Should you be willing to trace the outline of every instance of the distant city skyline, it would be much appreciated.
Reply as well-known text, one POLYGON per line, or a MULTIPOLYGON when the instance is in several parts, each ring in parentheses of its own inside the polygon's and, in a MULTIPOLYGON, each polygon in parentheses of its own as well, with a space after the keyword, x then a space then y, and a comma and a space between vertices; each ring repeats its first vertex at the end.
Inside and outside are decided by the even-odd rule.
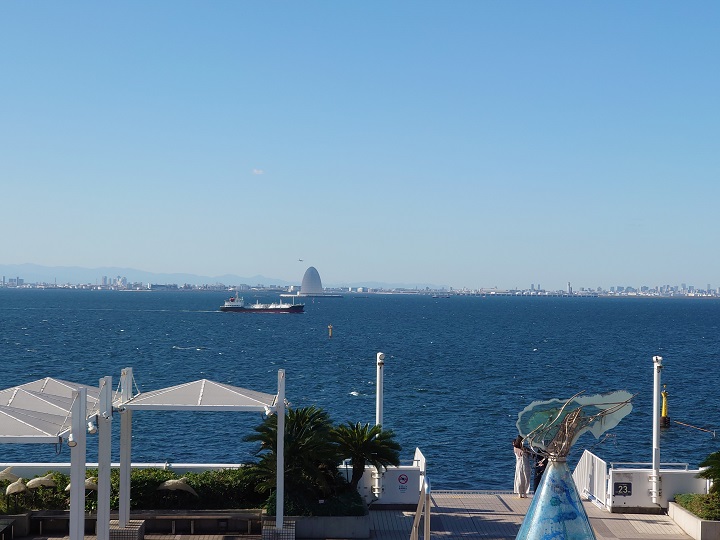
POLYGON ((719 3, 511 2, 376 0, 361 3, 145 2, 130 0, 121 4, 0 2, 0 43, 5 51, 0 99, 0 188, 2 195, 0 264, 138 268, 157 273, 183 272, 202 276, 265 275, 291 282, 300 279, 308 265, 318 268, 325 283, 427 283, 468 289, 525 287, 538 282, 548 290, 564 290, 568 281, 581 287, 720 283, 720 250, 714 249, 714 233, 720 229, 720 136, 719 3))
MULTIPOLYGON (((152 284, 159 285, 176 285, 180 287, 187 285, 221 288, 231 286, 298 288, 312 267, 307 268, 301 280, 285 280, 270 276, 243 277, 234 275, 214 276, 200 276, 183 273, 155 274, 138 269, 122 268, 92 268, 64 267, 56 268, 31 265, 10 266, 0 264, 0 287, 10 287, 34 285, 92 285, 100 287, 145 288, 152 284), (57 275, 62 276, 58 281, 57 275)), ((417 289, 467 291, 522 291, 565 292, 569 294, 588 293, 643 293, 658 292, 666 295, 679 294, 710 293, 714 296, 720 296, 720 286, 713 287, 710 282, 702 286, 683 282, 678 284, 621 284, 593 287, 567 282, 565 288, 546 288, 540 283, 504 288, 492 286, 483 286, 471 288, 427 283, 422 284, 381 282, 363 280, 356 282, 343 281, 324 284, 325 288, 336 289, 343 288, 384 289, 417 289)))

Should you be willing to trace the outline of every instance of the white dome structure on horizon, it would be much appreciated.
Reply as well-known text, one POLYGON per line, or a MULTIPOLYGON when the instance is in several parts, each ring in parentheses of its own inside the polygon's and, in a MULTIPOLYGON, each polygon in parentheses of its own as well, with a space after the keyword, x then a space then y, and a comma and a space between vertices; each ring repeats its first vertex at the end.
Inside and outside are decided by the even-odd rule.
POLYGON ((301 286, 300 295, 321 295, 324 293, 320 276, 316 268, 311 266, 306 270, 302 280, 301 286))

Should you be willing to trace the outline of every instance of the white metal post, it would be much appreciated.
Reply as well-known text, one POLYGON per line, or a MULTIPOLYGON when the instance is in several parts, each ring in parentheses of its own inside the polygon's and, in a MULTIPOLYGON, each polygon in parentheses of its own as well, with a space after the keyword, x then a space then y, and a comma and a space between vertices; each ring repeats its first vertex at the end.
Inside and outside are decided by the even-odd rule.
POLYGON ((112 376, 106 376, 99 380, 100 391, 99 402, 99 413, 96 419, 98 434, 98 491, 97 514, 97 540, 109 540, 110 503, 111 465, 111 432, 112 410, 112 376))
POLYGON ((378 352, 376 357, 377 361, 376 393, 376 425, 382 425, 383 421, 383 394, 384 376, 383 372, 385 355, 381 352, 378 352))
POLYGON ((663 367, 662 362, 663 358, 660 356, 653 356, 654 381, 653 404, 653 444, 652 467, 652 472, 650 476, 650 482, 651 486, 650 491, 651 499, 652 503, 657 504, 661 493, 660 460, 660 435, 659 431, 660 413, 659 415, 660 399, 661 371, 663 367))
POLYGON ((84 539, 85 517, 85 485, 86 463, 86 426, 87 390, 84 386, 72 391, 73 402, 71 408, 71 427, 72 431, 71 462, 70 516, 70 522, 69 526, 70 540, 80 540, 84 539))
POLYGON ((285 370, 281 368, 278 372, 278 391, 276 404, 277 424, 276 475, 276 530, 282 531, 284 522, 284 447, 285 425, 285 370))
POLYGON ((423 494, 420 495, 425 498, 424 507, 424 531, 423 540, 431 540, 431 505, 430 486, 427 482, 426 488, 423 494))
MULTIPOLYGON (((121 414, 120 468, 119 511, 119 528, 126 528, 128 523, 130 514, 130 504, 131 488, 130 483, 131 461, 132 417, 132 410, 126 409, 121 414)), ((132 391, 133 377, 132 368, 129 367, 122 370, 121 375, 121 403, 124 405, 132 396, 132 391)))
MULTIPOLYGON (((376 425, 382 426, 383 422, 384 374, 384 364, 385 354, 379 351, 376 356, 377 371, 376 378, 376 425)), ((373 474, 373 484, 372 491, 377 500, 382 496, 382 472, 380 468, 377 468, 373 474)))

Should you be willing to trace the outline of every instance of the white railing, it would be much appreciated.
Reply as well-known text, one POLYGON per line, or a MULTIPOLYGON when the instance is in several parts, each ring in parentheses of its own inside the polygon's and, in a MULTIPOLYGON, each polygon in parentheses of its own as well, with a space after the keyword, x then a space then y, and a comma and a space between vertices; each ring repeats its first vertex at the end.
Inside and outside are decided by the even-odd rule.
POLYGON ((423 540, 430 540, 430 519, 431 491, 429 482, 426 475, 424 477, 423 484, 410 535, 410 540, 418 540, 421 516, 423 519, 423 540))
POLYGON ((410 540, 418 540, 420 521, 424 516, 423 540, 430 540, 431 502, 431 490, 429 481, 427 475, 427 465, 426 460, 419 448, 416 448, 415 454, 413 460, 413 465, 419 467, 420 471, 420 495, 410 535, 410 540))
MULTIPOLYGON (((0 470, 10 467, 13 473, 24 478, 31 478, 45 474, 49 471, 54 471, 69 475, 71 470, 71 464, 59 462, 4 462, 0 464, 0 470)), ((202 464, 196 463, 132 463, 131 469, 160 469, 171 470, 179 474, 188 472, 193 473, 200 473, 210 470, 235 469, 243 467, 245 465, 236 463, 232 464, 228 463, 206 463, 202 464)), ((85 464, 87 468, 98 468, 98 463, 91 463, 89 462, 85 464)), ((120 463, 114 462, 110 465, 114 469, 120 469, 120 463)))
MULTIPOLYGON (((610 462, 610 469, 616 469, 621 467, 628 468, 648 468, 652 467, 652 462, 610 462)), ((671 467, 676 468, 679 470, 689 470, 689 463, 683 462, 678 463, 660 463, 659 466, 666 469, 671 467)))
POLYGON ((585 450, 574 471, 572 476, 577 488, 578 492, 593 502, 607 508, 608 500, 607 488, 608 468, 607 463, 587 450, 585 450))
POLYGON ((422 453, 419 448, 416 447, 415 453, 413 459, 413 465, 418 467, 420 471, 420 483, 419 488, 422 492, 423 486, 423 478, 426 477, 427 468, 426 459, 422 453))

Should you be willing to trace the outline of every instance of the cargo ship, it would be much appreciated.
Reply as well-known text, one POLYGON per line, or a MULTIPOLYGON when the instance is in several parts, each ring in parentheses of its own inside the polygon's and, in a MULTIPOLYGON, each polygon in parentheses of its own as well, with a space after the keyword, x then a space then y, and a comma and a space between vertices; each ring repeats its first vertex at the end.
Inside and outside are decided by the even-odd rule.
POLYGON ((254 304, 245 304, 244 299, 236 294, 235 296, 230 298, 224 302, 224 305, 220 307, 220 311, 227 312, 256 313, 302 313, 304 310, 304 304, 286 303, 260 303, 259 301, 254 304))

